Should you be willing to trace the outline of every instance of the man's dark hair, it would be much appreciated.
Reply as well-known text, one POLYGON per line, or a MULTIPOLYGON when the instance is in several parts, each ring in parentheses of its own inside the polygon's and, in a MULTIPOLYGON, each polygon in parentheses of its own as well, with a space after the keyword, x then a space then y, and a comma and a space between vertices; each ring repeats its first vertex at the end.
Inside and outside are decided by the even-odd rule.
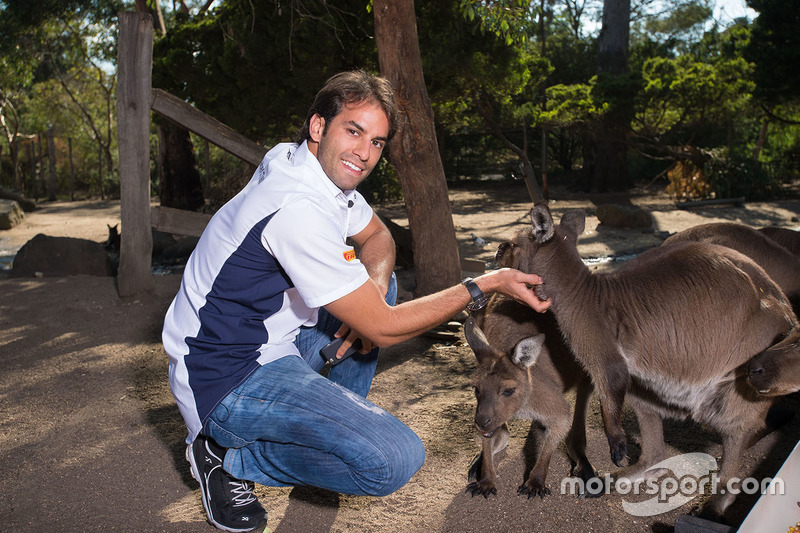
POLYGON ((327 128, 335 116, 337 116, 346 105, 356 105, 366 102, 375 102, 382 108, 388 118, 389 130, 387 141, 391 139, 397 131, 398 119, 399 114, 393 90, 388 80, 382 77, 371 75, 361 70, 356 70, 339 73, 331 77, 317 94, 314 102, 309 110, 305 121, 297 136, 298 144, 310 138, 309 128, 312 117, 316 114, 320 115, 325 121, 323 134, 327 133, 327 128))

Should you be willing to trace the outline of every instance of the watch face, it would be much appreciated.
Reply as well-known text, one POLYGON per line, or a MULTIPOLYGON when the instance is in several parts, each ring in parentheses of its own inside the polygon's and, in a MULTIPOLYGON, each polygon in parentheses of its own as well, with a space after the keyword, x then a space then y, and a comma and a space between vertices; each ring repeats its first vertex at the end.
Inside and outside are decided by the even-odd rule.
POLYGON ((471 311, 477 311, 484 308, 488 304, 488 299, 483 293, 480 297, 475 299, 466 306, 471 311))

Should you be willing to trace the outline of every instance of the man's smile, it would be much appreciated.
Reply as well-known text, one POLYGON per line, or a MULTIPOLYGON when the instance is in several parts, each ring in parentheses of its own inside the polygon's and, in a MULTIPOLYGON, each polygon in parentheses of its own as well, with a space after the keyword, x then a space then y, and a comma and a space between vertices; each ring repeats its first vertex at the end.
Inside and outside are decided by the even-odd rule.
POLYGON ((364 171, 364 169, 349 161, 342 159, 342 161, 343 165, 352 170, 359 173, 364 171))

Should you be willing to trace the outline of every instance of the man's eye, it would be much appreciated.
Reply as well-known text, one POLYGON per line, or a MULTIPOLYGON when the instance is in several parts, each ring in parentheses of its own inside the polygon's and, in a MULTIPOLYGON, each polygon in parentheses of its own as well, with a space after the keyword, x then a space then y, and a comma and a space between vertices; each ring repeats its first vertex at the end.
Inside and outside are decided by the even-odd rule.
POLYGON ((384 142, 380 141, 373 141, 373 146, 377 147, 375 148, 383 149, 384 145, 385 145, 384 142))

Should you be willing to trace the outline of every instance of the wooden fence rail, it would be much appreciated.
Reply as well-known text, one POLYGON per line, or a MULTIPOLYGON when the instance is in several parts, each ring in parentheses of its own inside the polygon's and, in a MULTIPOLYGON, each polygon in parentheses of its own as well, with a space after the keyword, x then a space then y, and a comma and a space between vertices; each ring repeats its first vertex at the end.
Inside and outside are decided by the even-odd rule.
POLYGON ((213 143, 224 150, 246 162, 256 166, 260 163, 267 151, 266 148, 254 142, 212 117, 200 111, 183 100, 160 89, 154 88, 152 92, 152 110, 213 143))

